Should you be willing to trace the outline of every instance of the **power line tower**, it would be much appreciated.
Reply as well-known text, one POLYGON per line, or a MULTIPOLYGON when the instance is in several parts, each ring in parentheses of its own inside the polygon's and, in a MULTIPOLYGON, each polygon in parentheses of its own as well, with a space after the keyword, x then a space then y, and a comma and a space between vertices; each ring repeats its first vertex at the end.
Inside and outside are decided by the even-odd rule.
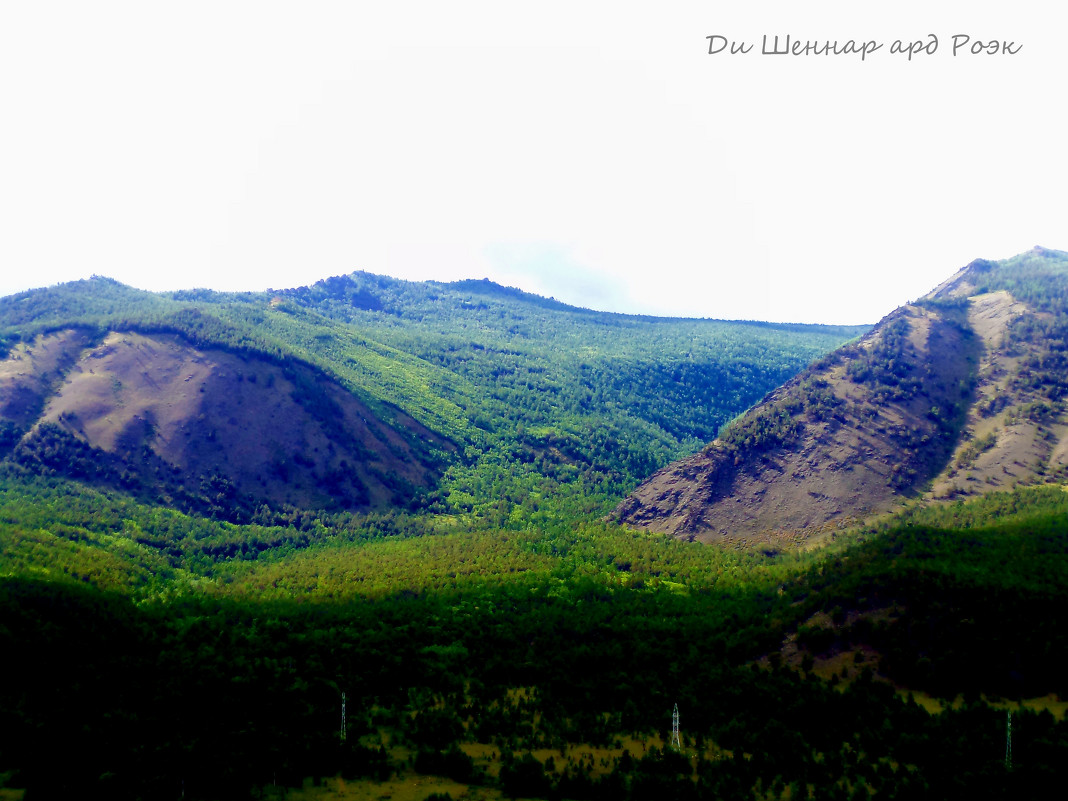
POLYGON ((1011 710, 1007 710, 1006 729, 1006 739, 1005 762, 1005 767, 1007 771, 1012 771, 1012 727, 1011 710))
POLYGON ((680 750, 681 750, 681 744, 679 728, 679 713, 677 703, 674 706, 672 722, 672 732, 670 745, 680 750))
POLYGON ((341 713, 341 721, 340 738, 342 742, 346 740, 347 727, 346 722, 346 695, 344 691, 342 694, 341 713))

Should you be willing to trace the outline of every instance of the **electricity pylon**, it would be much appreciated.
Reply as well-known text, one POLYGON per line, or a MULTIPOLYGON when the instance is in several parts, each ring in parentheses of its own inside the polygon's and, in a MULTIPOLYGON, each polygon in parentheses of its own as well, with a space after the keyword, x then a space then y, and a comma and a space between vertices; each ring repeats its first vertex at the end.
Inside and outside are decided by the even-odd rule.
POLYGON ((679 728, 679 714, 677 702, 674 707, 673 715, 672 732, 670 745, 675 747, 681 751, 681 744, 679 728))
POLYGON ((345 741, 346 739, 346 696, 345 692, 342 693, 341 716, 341 722, 340 737, 341 741, 345 741))
POLYGON ((1011 710, 1007 710, 1006 736, 1005 767, 1007 771, 1012 771, 1012 733, 1011 710))

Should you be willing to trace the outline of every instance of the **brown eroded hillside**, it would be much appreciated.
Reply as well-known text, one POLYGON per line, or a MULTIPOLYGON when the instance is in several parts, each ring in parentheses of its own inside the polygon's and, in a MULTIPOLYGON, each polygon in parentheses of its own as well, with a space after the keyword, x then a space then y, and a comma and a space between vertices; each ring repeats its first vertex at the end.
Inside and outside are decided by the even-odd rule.
POLYGON ((0 420, 5 426, 5 432, 10 439, 18 431, 28 429, 38 418, 54 386, 74 363, 90 341, 85 333, 77 330, 67 330, 40 337, 33 347, 16 346, 9 357, 0 362, 0 420))
POLYGON ((955 306, 909 305, 894 311, 859 342, 840 349, 766 397, 700 453, 657 472, 618 506, 614 516, 626 523, 705 542, 761 542, 778 545, 846 521, 891 508, 905 493, 913 493, 942 469, 955 445, 963 415, 971 398, 980 343, 968 326, 964 309, 955 306))
POLYGON ((634 525, 706 541, 786 543, 893 508, 911 495, 941 500, 1068 476, 1068 253, 1038 248, 1002 262, 974 261, 916 303, 895 310, 858 343, 843 347, 779 389, 732 424, 703 452, 657 472, 617 507, 616 518, 634 525))
POLYGON ((269 360, 191 345, 177 336, 114 331, 95 341, 76 331, 61 331, 16 346, 0 365, 0 412, 17 461, 33 468, 93 479, 155 494, 163 500, 198 498, 225 514, 262 503, 311 509, 368 508, 402 503, 437 480, 431 450, 450 446, 402 412, 388 425, 336 381, 305 364, 277 364, 269 360))
POLYGON ((979 367, 974 402, 969 409, 957 448, 943 472, 934 480, 929 496, 936 499, 973 495, 1061 476, 1068 470, 1068 422, 1061 397, 1066 389, 1061 379, 1064 342, 1046 334, 1056 321, 1050 313, 1032 310, 1003 290, 971 296, 969 303, 969 323, 984 345, 979 367))

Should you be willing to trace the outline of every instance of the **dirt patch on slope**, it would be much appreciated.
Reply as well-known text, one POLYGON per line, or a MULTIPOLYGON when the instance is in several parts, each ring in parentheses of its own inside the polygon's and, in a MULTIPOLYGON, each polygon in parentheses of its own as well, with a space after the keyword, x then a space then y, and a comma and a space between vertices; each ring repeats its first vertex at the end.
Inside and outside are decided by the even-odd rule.
POLYGON ((1049 346, 1039 337, 1029 339, 1011 335, 1012 324, 1023 316, 1042 321, 1049 316, 1035 313, 1003 290, 969 298, 968 322, 982 340, 983 346, 974 403, 967 416, 959 445, 945 471, 935 479, 929 497, 939 499, 978 494, 1043 480, 1068 468, 1068 420, 1060 404, 1051 403, 1043 387, 1030 381, 1028 365, 1041 361, 1049 346))
POLYGON ((37 420, 47 398, 66 372, 89 343, 89 338, 83 331, 67 330, 37 337, 32 343, 17 343, 0 363, 0 419, 22 429, 27 429, 37 420))
POLYGON ((703 542, 788 544, 891 508, 942 469, 954 443, 975 363, 975 343, 966 328, 942 312, 910 305, 885 318, 862 342, 837 352, 770 395, 703 452, 654 474, 618 507, 614 515, 623 522, 703 542))
POLYGON ((297 364, 282 366, 266 360, 212 349, 194 347, 178 337, 113 331, 98 345, 84 348, 52 389, 37 422, 58 427, 103 453, 119 457, 142 481, 166 487, 176 482, 225 504, 250 499, 277 507, 284 504, 311 509, 365 508, 404 503, 417 491, 434 485, 439 468, 431 451, 452 446, 398 410, 398 426, 406 435, 384 422, 342 386, 309 366, 297 364))

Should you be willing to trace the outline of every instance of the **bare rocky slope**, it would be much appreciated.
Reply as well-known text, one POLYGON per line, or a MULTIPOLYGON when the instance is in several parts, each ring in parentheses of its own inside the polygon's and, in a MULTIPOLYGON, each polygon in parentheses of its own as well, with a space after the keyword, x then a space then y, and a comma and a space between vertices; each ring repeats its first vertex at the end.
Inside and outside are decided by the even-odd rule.
POLYGON ((227 516, 240 506, 252 510, 260 503, 309 509, 368 508, 402 504, 419 489, 432 486, 436 479, 432 450, 451 446, 399 411, 390 426, 337 382, 306 364, 276 364, 268 360, 192 345, 177 336, 114 330, 101 338, 72 329, 51 333, 15 346, 0 364, 0 421, 14 460, 46 472, 59 472, 153 494, 163 501, 197 500, 227 516))
POLYGON ((1068 287, 1068 254, 1038 248, 1006 263, 975 261, 918 302, 896 309, 860 341, 841 348, 765 398, 700 453, 655 473, 618 506, 614 517, 629 524, 705 542, 764 543, 773 547, 796 542, 896 507, 907 497, 949 498, 1043 480, 1063 474, 1068 466, 1068 420, 1062 400, 1068 375, 1058 298, 1068 287))

